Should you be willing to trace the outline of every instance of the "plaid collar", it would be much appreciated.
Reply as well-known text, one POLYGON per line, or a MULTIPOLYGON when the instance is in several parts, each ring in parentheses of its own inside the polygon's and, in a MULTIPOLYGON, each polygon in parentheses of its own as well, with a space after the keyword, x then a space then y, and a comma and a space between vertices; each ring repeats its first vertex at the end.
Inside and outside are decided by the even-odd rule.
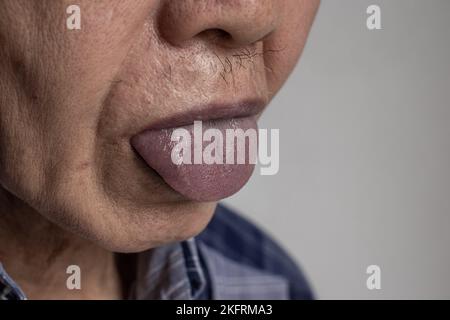
POLYGON ((0 300, 26 300, 26 296, 25 295, 18 285, 11 279, 4 269, 1 263, 0 264, 0 300))
POLYGON ((134 295, 130 298, 139 300, 143 299, 174 300, 191 300, 204 299, 208 298, 206 271, 202 263, 197 245, 196 240, 193 238, 183 242, 168 245, 144 252, 138 258, 138 269, 135 288, 134 295))

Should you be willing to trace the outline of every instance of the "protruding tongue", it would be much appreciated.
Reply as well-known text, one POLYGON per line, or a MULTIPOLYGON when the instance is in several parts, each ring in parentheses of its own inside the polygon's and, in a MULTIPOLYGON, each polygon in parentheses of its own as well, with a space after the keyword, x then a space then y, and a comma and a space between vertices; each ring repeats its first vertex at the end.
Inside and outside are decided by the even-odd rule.
POLYGON ((255 160, 253 154, 249 154, 252 142, 245 138, 245 143, 239 143, 235 139, 232 149, 226 140, 228 129, 238 130, 242 129, 244 133, 249 129, 253 129, 255 133, 257 128, 256 121, 252 118, 240 118, 236 119, 201 122, 201 131, 199 132, 197 123, 194 130, 194 125, 185 126, 171 129, 147 130, 131 138, 131 144, 149 166, 155 170, 172 188, 187 198, 198 201, 216 201, 232 195, 242 188, 248 180, 253 172, 255 160), (174 147, 180 148, 180 141, 172 141, 172 133, 177 129, 190 133, 191 141, 191 164, 186 161, 179 162, 173 160, 173 153, 174 147), (221 134, 223 138, 223 148, 222 155, 212 150, 211 146, 218 147, 222 144, 216 142, 216 136, 206 135, 202 140, 203 134, 209 129, 215 129, 216 134, 221 134), (223 164, 216 164, 220 161, 212 161, 204 158, 210 154, 214 156, 221 156, 223 164), (239 153, 246 155, 244 163, 237 159, 239 153), (195 145, 196 141, 201 143, 195 145), (230 163, 230 159, 235 160, 230 163))

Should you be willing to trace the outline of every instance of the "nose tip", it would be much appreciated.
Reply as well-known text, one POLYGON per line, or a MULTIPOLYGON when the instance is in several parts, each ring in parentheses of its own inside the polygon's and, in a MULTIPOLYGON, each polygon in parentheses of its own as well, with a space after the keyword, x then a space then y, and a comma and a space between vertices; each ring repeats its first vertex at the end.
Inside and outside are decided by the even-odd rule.
POLYGON ((256 42, 264 38, 276 29, 279 15, 277 4, 279 0, 184 0, 182 1, 167 1, 161 10, 159 22, 159 27, 161 35, 169 42, 175 45, 180 45, 202 35, 209 35, 213 34, 215 41, 226 47, 239 47, 248 45, 256 42))

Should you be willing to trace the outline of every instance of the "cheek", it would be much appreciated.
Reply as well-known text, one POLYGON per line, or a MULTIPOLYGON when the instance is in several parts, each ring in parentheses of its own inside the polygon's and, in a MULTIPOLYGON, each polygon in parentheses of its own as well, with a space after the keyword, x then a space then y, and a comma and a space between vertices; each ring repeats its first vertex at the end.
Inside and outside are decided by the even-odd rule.
POLYGON ((298 60, 306 42, 307 37, 312 24, 320 2, 319 0, 286 0, 283 4, 280 27, 272 34, 268 37, 264 43, 264 59, 268 84, 270 92, 275 93, 279 90, 293 69, 298 60))
POLYGON ((59 162, 69 166, 76 150, 84 149, 80 154, 89 154, 89 144, 95 135, 95 128, 101 112, 101 102, 113 79, 133 40, 132 35, 140 33, 136 29, 143 26, 142 22, 153 9, 156 1, 140 0, 118 0, 78 1, 81 10, 81 31, 71 31, 66 28, 67 8, 72 1, 50 1, 2 0, 0 15, 0 69, 0 178, 2 184, 35 199, 45 183, 42 175, 48 171, 53 172, 59 162), (75 146, 73 140, 78 140, 75 146))

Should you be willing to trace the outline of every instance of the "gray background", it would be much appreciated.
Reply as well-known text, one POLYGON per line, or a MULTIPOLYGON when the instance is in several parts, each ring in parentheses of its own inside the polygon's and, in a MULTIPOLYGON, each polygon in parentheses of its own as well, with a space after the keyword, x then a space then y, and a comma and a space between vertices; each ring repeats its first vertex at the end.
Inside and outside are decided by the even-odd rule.
POLYGON ((411 0, 370 1, 354 0, 324 0, 322 4, 300 63, 261 121, 260 128, 280 128, 280 172, 274 176, 261 176, 256 171, 249 184, 239 193, 225 202, 238 209, 276 237, 300 263, 310 280, 319 298, 370 298, 450 298, 450 184, 450 7, 450 0, 415 1, 411 0), (381 5, 383 30, 369 31, 366 27, 366 9, 371 4, 381 5), (381 268, 381 290, 367 290, 366 285, 366 266, 377 263, 381 268))

